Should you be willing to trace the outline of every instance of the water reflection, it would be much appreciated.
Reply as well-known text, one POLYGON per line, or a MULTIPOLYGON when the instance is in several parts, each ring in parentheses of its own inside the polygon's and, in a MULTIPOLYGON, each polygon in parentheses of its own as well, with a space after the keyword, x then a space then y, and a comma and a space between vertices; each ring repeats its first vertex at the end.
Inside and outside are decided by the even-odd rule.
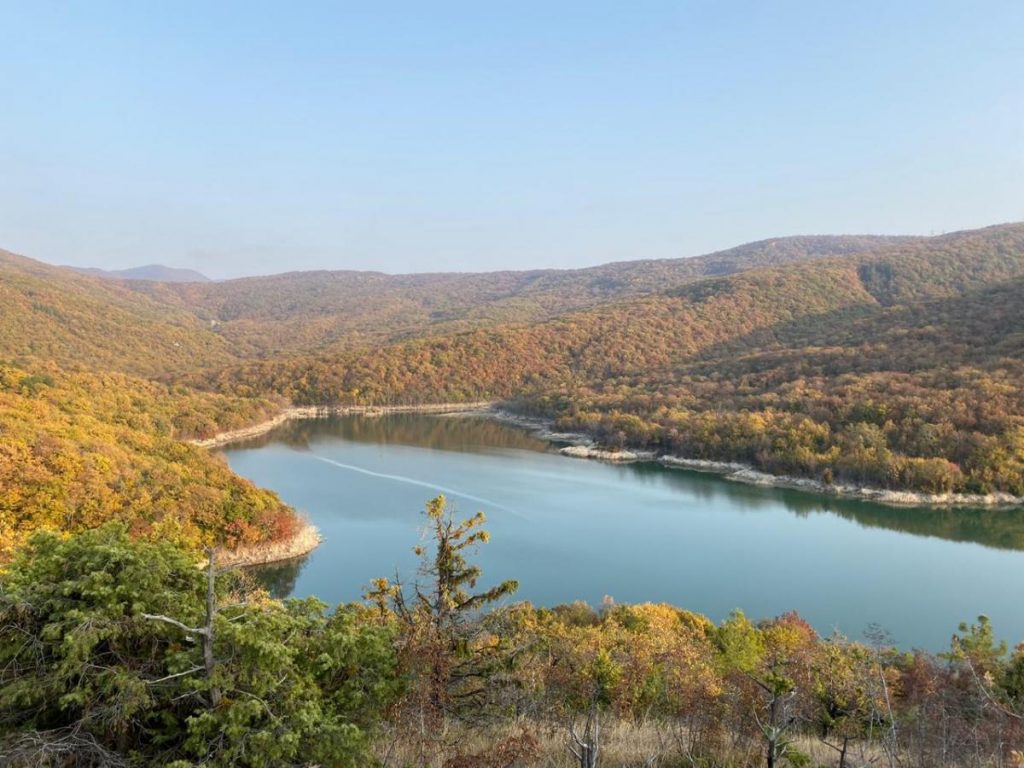
POLYGON ((234 444, 232 448, 259 448, 273 443, 284 444, 294 449, 308 450, 315 441, 326 439, 342 439, 350 442, 385 445, 402 445, 449 451, 468 452, 508 449, 547 451, 551 445, 526 431, 482 416, 459 415, 389 414, 378 416, 359 415, 353 416, 332 416, 316 419, 304 419, 287 422, 269 433, 234 444))
POLYGON ((727 481, 717 475, 676 468, 668 468, 656 463, 622 465, 621 470, 643 478, 663 480, 705 500, 726 499, 737 508, 748 511, 770 508, 781 502, 787 510, 800 517, 807 517, 818 514, 830 514, 872 528, 879 528, 959 542, 970 542, 998 549, 1024 550, 1024 508, 981 508, 899 507, 877 504, 855 499, 845 499, 786 489, 774 489, 727 481))
POLYGON ((260 579, 276 595, 316 595, 330 603, 358 599, 371 579, 396 573, 411 579, 417 564, 411 548, 420 536, 424 500, 442 491, 456 502, 459 515, 484 510, 494 540, 478 555, 487 579, 520 579, 520 597, 545 606, 580 599, 599 602, 606 593, 623 602, 666 601, 721 619, 737 606, 758 617, 796 609, 825 634, 837 627, 854 636, 874 621, 891 629, 902 644, 936 648, 945 645, 958 623, 985 612, 1014 644, 1024 636, 1024 620, 1017 597, 1024 589, 1024 510, 901 508, 729 482, 715 475, 648 464, 610 465, 558 456, 554 447, 522 430, 488 420, 407 414, 377 418, 351 417, 291 423, 258 440, 225 450, 231 466, 244 476, 279 493, 320 527, 325 543, 307 558, 260 569, 260 579))
MULTIPOLYGON (((770 509, 780 504, 800 518, 826 513, 870 527, 959 542, 970 542, 998 549, 1024 550, 1024 508, 999 509, 895 507, 851 499, 842 499, 787 489, 775 489, 732 482, 713 474, 663 466, 655 462, 615 465, 615 472, 623 478, 674 487, 704 501, 726 501, 737 510, 751 512, 770 509)), ((396 445, 464 453, 499 452, 513 449, 540 452, 555 450, 551 444, 522 429, 479 416, 434 416, 419 414, 394 414, 383 416, 350 416, 291 421, 267 434, 232 446, 232 449, 251 449, 281 443, 295 450, 309 451, 315 443, 339 439, 360 444, 396 445)), ((569 482, 586 482, 583 478, 562 478, 569 482)))
POLYGON ((306 555, 301 557, 275 563, 249 568, 248 571, 265 590, 274 598, 281 599, 288 597, 295 591, 295 587, 299 577, 306 566, 310 556, 306 555))

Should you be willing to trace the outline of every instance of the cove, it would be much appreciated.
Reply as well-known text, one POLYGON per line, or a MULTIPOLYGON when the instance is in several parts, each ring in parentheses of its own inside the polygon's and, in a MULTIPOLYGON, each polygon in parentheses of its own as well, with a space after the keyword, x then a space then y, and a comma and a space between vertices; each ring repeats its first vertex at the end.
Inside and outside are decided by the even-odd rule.
POLYGON ((837 630, 856 640, 871 626, 881 626, 900 647, 942 650, 960 622, 990 615, 997 634, 1012 644, 1024 640, 1024 510, 897 508, 794 491, 741 485, 710 475, 648 463, 613 465, 561 456, 553 445, 521 429, 483 418, 402 414, 386 416, 347 416, 289 422, 260 437, 221 450, 235 472, 277 493, 307 516, 323 533, 324 544, 305 558, 257 569, 258 576, 277 596, 317 596, 330 603, 357 600, 373 577, 400 575, 407 583, 415 577, 414 545, 420 541, 425 500, 443 492, 463 516, 484 510, 492 540, 478 551, 485 586, 510 577, 521 582, 516 598, 547 606, 581 599, 597 606, 608 596, 619 602, 667 602, 721 620, 737 607, 755 619, 795 610, 825 635, 837 630))

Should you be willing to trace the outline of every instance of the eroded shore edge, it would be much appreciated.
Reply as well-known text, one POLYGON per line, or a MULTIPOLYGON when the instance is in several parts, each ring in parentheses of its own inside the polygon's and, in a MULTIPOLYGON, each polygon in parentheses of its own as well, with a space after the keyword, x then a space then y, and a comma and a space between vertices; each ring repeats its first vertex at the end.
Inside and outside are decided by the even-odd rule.
POLYGON ((861 500, 897 507, 1024 507, 1024 498, 1001 492, 982 494, 947 493, 937 494, 836 483, 829 484, 810 478, 765 473, 748 464, 687 458, 643 450, 609 450, 601 448, 587 434, 557 432, 552 430, 552 422, 541 419, 523 416, 494 408, 483 413, 504 422, 529 429, 540 438, 555 442, 569 443, 559 451, 566 456, 615 463, 656 462, 668 467, 717 474, 727 480, 756 486, 789 489, 841 498, 861 500))

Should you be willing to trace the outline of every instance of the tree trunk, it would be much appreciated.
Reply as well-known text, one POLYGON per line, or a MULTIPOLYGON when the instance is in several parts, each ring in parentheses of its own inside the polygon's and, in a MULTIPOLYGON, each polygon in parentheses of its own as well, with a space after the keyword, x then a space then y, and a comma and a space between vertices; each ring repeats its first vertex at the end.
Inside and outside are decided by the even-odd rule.
POLYGON ((215 581, 216 577, 215 560, 215 549, 211 547, 208 551, 208 568, 206 618, 205 627, 206 631, 203 635, 203 653, 206 678, 211 681, 210 694, 211 705, 215 707, 219 705, 221 698, 221 692, 218 686, 212 683, 215 670, 214 645, 214 620, 216 612, 216 600, 215 581))

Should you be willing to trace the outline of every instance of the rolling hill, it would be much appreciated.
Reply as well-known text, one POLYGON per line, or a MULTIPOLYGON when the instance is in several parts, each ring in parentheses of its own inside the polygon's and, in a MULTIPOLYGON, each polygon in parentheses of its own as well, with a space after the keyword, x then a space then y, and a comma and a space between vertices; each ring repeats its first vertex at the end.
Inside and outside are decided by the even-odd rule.
POLYGON ((303 272, 198 285, 132 284, 132 288, 168 305, 179 306, 216 325, 217 331, 244 355, 266 357, 314 351, 351 349, 427 335, 438 336, 502 323, 543 321, 573 310, 658 291, 713 276, 731 274, 752 268, 800 262, 917 240, 913 238, 857 236, 780 238, 752 243, 720 252, 692 258, 624 262, 583 269, 513 272, 392 275, 370 272, 303 272))
POLYGON ((193 544, 268 541, 294 530, 296 517, 279 500, 237 480, 216 458, 179 442, 263 420, 286 404, 394 404, 491 399, 590 434, 606 447, 636 446, 693 458, 745 462, 766 472, 921 491, 1024 494, 1024 227, 1012 224, 930 238, 814 237, 764 241, 694 259, 618 263, 583 270, 391 276, 373 273, 300 273, 215 283, 168 283, 101 279, 0 251, 0 534, 16 543, 37 526, 73 531, 109 519, 128 520, 139 535, 175 536, 193 544))
POLYGON ((48 265, 0 250, 0 359, 48 360, 64 365, 81 365, 94 370, 112 370, 147 376, 189 370, 206 365, 226 364, 238 359, 229 349, 228 343, 188 310, 162 303, 130 288, 128 283, 82 275, 73 270, 48 265))
POLYGON ((747 462, 768 471, 935 492, 955 491, 1024 493, 1024 392, 1022 380, 1024 225, 1006 225, 800 264, 764 268, 688 283, 674 289, 565 313, 544 322, 503 324, 441 337, 426 337, 375 350, 245 364, 191 380, 193 384, 239 394, 274 392, 304 403, 410 403, 444 400, 517 399, 521 409, 559 419, 565 428, 585 429, 612 446, 635 445, 700 458, 747 462))

